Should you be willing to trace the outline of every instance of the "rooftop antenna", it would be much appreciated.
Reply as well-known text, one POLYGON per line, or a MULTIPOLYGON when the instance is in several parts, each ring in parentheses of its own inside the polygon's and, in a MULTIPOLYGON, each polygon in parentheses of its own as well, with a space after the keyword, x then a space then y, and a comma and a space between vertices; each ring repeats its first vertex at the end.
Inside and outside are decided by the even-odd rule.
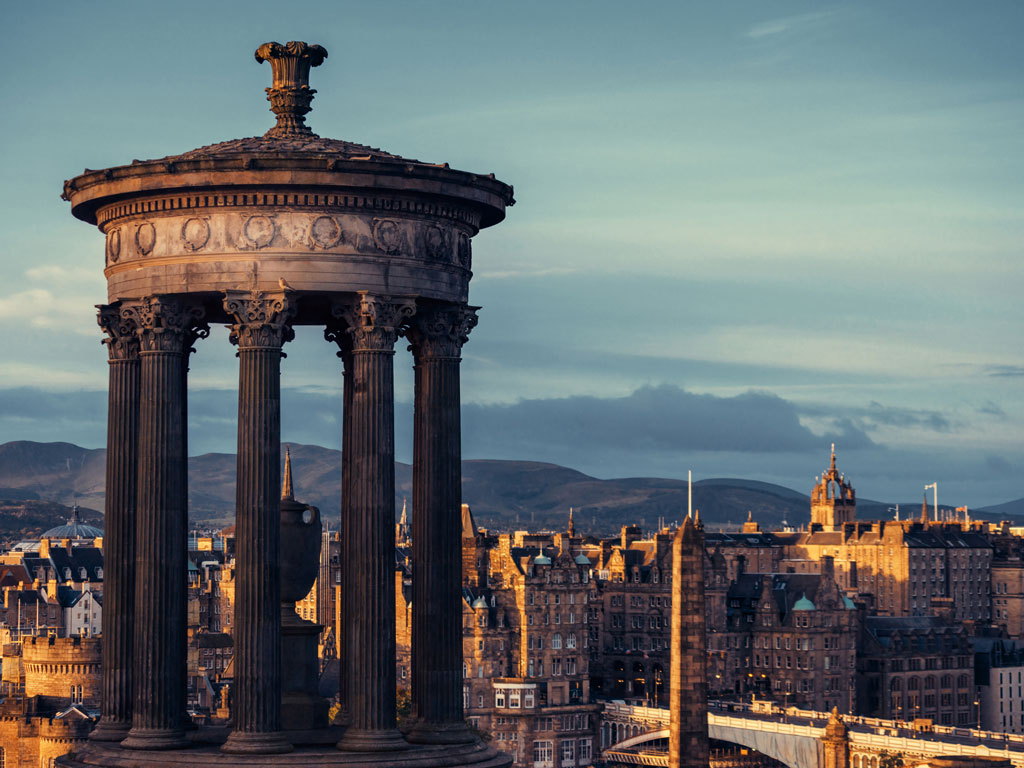
POLYGON ((939 521, 939 509, 937 499, 937 481, 932 483, 924 486, 924 490, 933 489, 934 494, 933 498, 934 510, 934 517, 935 521, 939 521))

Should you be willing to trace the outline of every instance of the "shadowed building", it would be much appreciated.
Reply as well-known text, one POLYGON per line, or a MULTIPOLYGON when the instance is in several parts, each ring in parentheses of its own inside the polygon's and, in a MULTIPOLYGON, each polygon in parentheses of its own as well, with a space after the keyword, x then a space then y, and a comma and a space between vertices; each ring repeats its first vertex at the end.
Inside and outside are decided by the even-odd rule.
POLYGON ((411 750, 403 759, 441 765, 504 765, 508 759, 481 744, 465 724, 462 699, 460 509, 460 354, 477 317, 468 303, 472 236, 503 219, 513 190, 492 176, 468 173, 313 134, 304 121, 315 91, 308 87, 309 72, 328 56, 322 47, 295 42, 260 45, 255 58, 272 66, 273 83, 266 93, 278 123, 263 136, 224 142, 177 155, 82 174, 64 184, 74 217, 97 226, 104 235, 108 302, 98 312, 109 355, 103 713, 92 744, 75 758, 79 764, 108 765, 113 755, 154 762, 153 750, 191 749, 189 763, 245 764, 242 755, 282 753, 302 746, 323 763, 378 764, 391 760, 380 752, 411 750), (334 728, 286 730, 282 716, 282 665, 280 371, 283 349, 299 324, 319 327, 338 351, 342 389, 342 580, 339 648, 341 713, 334 728), (239 362, 235 559, 233 583, 231 733, 190 732, 185 713, 186 548, 188 358, 213 323, 227 323, 239 362), (415 372, 412 540, 416 573, 413 587, 412 727, 405 735, 396 729, 394 561, 394 347, 401 335, 410 341, 415 372))

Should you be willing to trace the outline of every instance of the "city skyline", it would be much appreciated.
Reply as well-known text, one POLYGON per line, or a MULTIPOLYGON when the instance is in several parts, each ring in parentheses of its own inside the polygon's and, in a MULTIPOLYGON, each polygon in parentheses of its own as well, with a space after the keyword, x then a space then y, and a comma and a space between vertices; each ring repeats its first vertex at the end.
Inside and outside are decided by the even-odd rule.
MULTIPOLYGON (((466 4, 413 8, 350 3, 338 19, 333 6, 313 4, 283 29, 271 4, 203 8, 201 28, 182 9, 69 8, 57 19, 26 6, 9 13, 17 75, 0 84, 7 109, 1 128, 9 169, 0 188, 6 233, 0 315, 6 359, 0 413, 2 439, 66 440, 97 448, 103 443, 106 365, 91 307, 104 301, 101 238, 68 215, 59 184, 88 167, 119 165, 265 131, 273 124, 262 94, 270 75, 251 61, 251 50, 266 39, 303 39, 325 45, 331 57, 314 75, 313 131, 456 167, 493 172, 516 186, 518 200, 498 236, 485 231, 477 241, 472 303, 484 306, 463 364, 465 457, 550 460, 597 475, 739 476, 807 489, 833 441, 861 496, 907 501, 938 480, 941 503, 987 505, 1021 497, 1014 477, 1024 462, 1018 265, 1021 198, 1022 57, 1014 38, 1023 12, 1007 2, 986 15, 950 4, 822 6, 807 3, 647 6, 626 17, 608 4, 487 8, 466 4), (395 55, 373 56, 383 39, 395 55)), ((301 329, 283 366, 283 439, 339 447, 339 378, 329 350, 311 329, 301 329)), ((222 339, 200 346, 192 361, 191 452, 234 451, 235 365, 222 339)), ((412 369, 403 362, 398 369, 398 458, 410 459, 412 369)))

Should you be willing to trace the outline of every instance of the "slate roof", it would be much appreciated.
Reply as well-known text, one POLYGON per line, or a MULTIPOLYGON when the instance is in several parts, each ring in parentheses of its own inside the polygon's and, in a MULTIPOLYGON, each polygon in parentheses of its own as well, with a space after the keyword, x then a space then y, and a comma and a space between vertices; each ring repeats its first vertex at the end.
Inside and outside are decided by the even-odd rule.
POLYGON ((302 135, 294 134, 283 136, 259 136, 235 139, 208 145, 161 159, 169 161, 187 160, 238 155, 281 154, 295 154, 317 156, 342 156, 346 159, 383 161, 408 164, 427 165, 417 160, 405 158, 370 146, 347 141, 324 138, 314 135, 302 135))

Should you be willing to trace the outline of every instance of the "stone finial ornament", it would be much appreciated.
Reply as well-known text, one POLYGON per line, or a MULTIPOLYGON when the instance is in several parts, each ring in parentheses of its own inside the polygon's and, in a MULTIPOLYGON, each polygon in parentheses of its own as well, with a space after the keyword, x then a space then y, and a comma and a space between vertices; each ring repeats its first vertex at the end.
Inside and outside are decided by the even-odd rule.
POLYGON ((311 109, 310 105, 316 91, 308 86, 310 68, 321 65, 329 54, 324 47, 299 41, 291 41, 285 45, 275 42, 264 43, 255 52, 255 58, 258 63, 269 60, 273 73, 272 87, 265 89, 271 105, 271 110, 277 117, 277 124, 264 135, 268 137, 281 137, 291 135, 314 135, 309 127, 305 125, 305 116, 311 109))

